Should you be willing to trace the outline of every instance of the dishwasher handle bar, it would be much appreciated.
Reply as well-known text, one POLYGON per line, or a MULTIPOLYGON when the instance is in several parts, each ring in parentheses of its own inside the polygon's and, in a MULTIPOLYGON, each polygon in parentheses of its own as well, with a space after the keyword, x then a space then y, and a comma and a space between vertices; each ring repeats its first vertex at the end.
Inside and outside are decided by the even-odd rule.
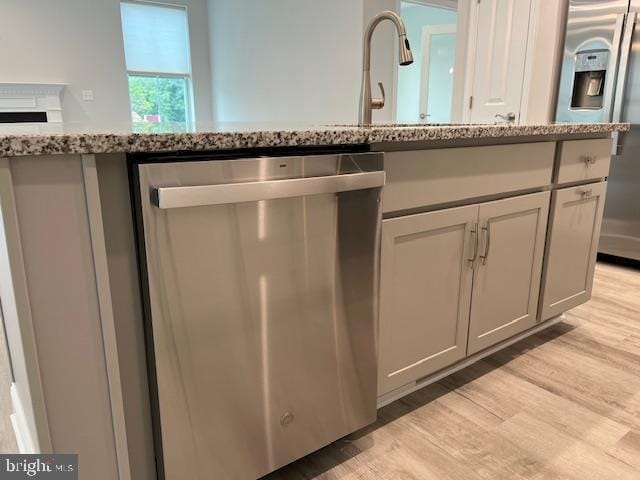
POLYGON ((334 193, 382 187, 385 183, 385 171, 380 171, 303 178, 196 186, 156 187, 151 190, 151 203, 161 209, 221 205, 275 199, 334 193))

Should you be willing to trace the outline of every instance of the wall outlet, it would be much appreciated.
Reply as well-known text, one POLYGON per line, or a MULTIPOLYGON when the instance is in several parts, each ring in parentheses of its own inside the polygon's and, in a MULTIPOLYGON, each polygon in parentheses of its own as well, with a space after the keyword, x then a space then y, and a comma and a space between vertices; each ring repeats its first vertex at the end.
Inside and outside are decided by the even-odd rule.
POLYGON ((82 93, 82 99, 85 101, 93 101, 94 99, 93 90, 83 90, 82 93))

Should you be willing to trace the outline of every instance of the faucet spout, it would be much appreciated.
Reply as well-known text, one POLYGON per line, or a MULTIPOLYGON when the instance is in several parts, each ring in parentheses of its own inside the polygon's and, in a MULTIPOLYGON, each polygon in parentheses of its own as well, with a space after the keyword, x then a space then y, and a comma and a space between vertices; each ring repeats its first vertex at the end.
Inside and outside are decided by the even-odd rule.
POLYGON ((395 25, 399 39, 399 63, 402 67, 413 63, 413 57, 403 20, 397 13, 388 10, 382 12, 372 19, 367 28, 364 36, 363 55, 363 69, 362 84, 359 113, 359 125, 370 125, 372 122, 372 113, 373 109, 380 109, 384 107, 384 91, 381 83, 380 85, 383 93, 382 99, 372 97, 371 84, 371 44, 373 33, 378 25, 385 20, 389 20, 395 25))

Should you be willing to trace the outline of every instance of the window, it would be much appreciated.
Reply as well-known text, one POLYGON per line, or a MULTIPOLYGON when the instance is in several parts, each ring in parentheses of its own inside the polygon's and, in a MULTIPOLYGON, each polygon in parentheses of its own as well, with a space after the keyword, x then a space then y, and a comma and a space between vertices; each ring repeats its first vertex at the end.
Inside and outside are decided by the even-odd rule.
POLYGON ((143 2, 121 2, 122 24, 133 128, 137 132, 181 132, 191 130, 193 122, 193 109, 188 25, 186 8, 143 2))

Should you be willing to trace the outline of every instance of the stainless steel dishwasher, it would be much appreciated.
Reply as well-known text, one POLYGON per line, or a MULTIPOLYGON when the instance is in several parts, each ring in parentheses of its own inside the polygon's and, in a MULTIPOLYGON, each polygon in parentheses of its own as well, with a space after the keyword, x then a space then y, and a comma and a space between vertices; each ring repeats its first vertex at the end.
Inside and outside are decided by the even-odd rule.
POLYGON ((381 218, 382 154, 363 153, 222 160, 175 161, 165 159, 136 165, 142 232, 141 264, 146 286, 147 347, 150 361, 159 475, 167 479, 255 479, 376 420, 376 341, 380 226, 381 218))

